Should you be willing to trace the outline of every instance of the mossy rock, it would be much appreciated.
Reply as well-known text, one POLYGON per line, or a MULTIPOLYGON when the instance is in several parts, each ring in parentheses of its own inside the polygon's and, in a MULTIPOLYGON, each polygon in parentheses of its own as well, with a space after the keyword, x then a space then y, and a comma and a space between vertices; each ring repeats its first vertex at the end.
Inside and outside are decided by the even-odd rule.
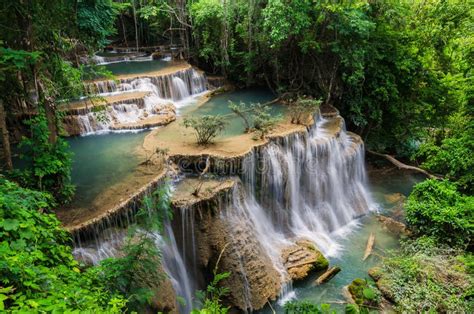
POLYGON ((374 281, 378 281, 383 275, 383 273, 382 268, 378 267, 373 267, 368 270, 369 277, 370 276, 374 281))
POLYGON ((329 261, 324 257, 322 253, 318 251, 319 253, 319 255, 316 261, 313 265, 315 269, 316 270, 318 271, 327 269, 329 265, 329 261))
POLYGON ((326 270, 330 263, 311 241, 303 239, 300 239, 290 246, 285 248, 282 252, 282 258, 292 280, 301 280, 307 277, 312 272, 326 270))
POLYGON ((357 278, 348 286, 348 290, 356 304, 360 306, 364 306, 377 307, 380 302, 380 297, 378 293, 375 288, 371 287, 365 279, 357 278))

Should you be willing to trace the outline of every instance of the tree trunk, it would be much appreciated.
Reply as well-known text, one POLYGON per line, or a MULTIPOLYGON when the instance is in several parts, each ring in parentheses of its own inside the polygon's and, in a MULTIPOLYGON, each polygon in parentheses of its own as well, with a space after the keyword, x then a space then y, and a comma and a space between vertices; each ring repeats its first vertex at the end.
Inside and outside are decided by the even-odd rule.
POLYGON ((137 20, 135 4, 135 0, 133 0, 133 15, 134 19, 135 33, 136 49, 137 53, 139 48, 138 33, 138 29, 137 20))
POLYGON ((40 101, 42 101, 46 116, 49 133, 49 143, 54 145, 57 141, 58 133, 55 109, 55 103, 52 97, 48 96, 45 91, 45 88, 40 78, 36 78, 36 84, 38 96, 40 101))
POLYGON ((125 46, 128 47, 128 43, 126 34, 126 30, 124 20, 123 14, 120 14, 121 26, 122 26, 123 38, 125 46))
POLYGON ((7 170, 13 170, 13 166, 11 156, 10 144, 9 139, 9 135, 8 130, 6 124, 6 114, 4 108, 3 102, 4 101, 0 100, 0 123, 1 135, 2 141, 3 155, 5 162, 5 166, 7 170))

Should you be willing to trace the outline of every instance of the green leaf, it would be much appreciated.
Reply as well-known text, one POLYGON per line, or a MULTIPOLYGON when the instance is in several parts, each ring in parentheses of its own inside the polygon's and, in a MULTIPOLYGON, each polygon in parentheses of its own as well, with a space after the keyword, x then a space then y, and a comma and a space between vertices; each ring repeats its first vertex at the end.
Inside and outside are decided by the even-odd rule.
POLYGON ((15 219, 5 219, 2 224, 4 229, 7 231, 13 231, 18 229, 19 225, 19 221, 15 219))
POLYGON ((372 290, 374 289, 368 288, 364 288, 363 293, 364 297, 369 300, 374 300, 376 297, 376 295, 374 291, 372 290))

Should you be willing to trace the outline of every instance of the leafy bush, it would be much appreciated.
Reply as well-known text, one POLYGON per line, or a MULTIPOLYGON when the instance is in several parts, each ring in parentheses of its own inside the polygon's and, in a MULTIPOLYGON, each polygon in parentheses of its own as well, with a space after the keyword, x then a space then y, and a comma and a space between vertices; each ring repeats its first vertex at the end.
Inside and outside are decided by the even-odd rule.
POLYGON ((321 100, 317 99, 307 98, 300 98, 291 103, 289 107, 289 112, 291 119, 291 123, 300 124, 307 122, 310 117, 314 114, 321 104, 321 100))
POLYGON ((470 243, 474 230, 474 197, 461 195, 456 189, 455 185, 448 181, 427 180, 416 185, 409 197, 406 206, 407 222, 416 234, 432 236, 441 242, 453 245, 465 245, 470 243))
POLYGON ((201 145, 205 145, 211 143, 214 138, 221 132, 225 129, 226 123, 223 117, 219 115, 202 115, 204 116, 192 117, 186 117, 183 121, 183 125, 187 128, 193 128, 196 134, 197 144, 201 145))
POLYGON ((472 313, 473 308, 474 292, 473 286, 474 282, 473 276, 469 272, 468 266, 463 261, 464 252, 441 245, 434 238, 423 237, 416 240, 403 243, 401 252, 394 256, 384 260, 378 286, 383 286, 383 290, 389 292, 396 304, 398 312, 405 313, 472 313))
POLYGON ((318 314, 335 313, 335 311, 332 311, 329 304, 323 304, 319 305, 308 301, 291 301, 286 303, 284 307, 285 313, 286 314, 308 314, 306 313, 318 314))
POLYGON ((56 200, 62 203, 68 202, 72 197, 74 193, 74 187, 71 182, 72 155, 69 150, 69 146, 67 142, 59 137, 54 145, 49 142, 49 132, 44 111, 40 110, 39 114, 27 122, 31 132, 31 137, 21 139, 20 147, 23 151, 20 157, 25 160, 27 165, 25 169, 13 173, 13 177, 17 179, 23 186, 30 188, 52 193, 56 200))
POLYGON ((377 308, 380 302, 380 294, 378 290, 373 286, 373 283, 363 279, 357 278, 348 286, 348 290, 354 299, 356 304, 360 307, 369 309, 370 308, 377 308))
POLYGON ((171 217, 172 212, 170 205, 170 186, 165 184, 155 191, 151 196, 145 197, 142 207, 136 215, 136 224, 129 226, 129 233, 121 250, 123 256, 107 259, 102 261, 97 273, 98 277, 110 293, 117 293, 126 296, 128 300, 127 308, 143 313, 145 307, 150 304, 151 300, 163 279, 166 277, 161 265, 161 253, 156 244, 157 238, 157 234, 163 232, 163 222, 171 217))
POLYGON ((229 289, 225 287, 219 287, 219 283, 230 276, 230 272, 220 273, 214 272, 214 276, 212 281, 207 287, 206 292, 200 292, 201 296, 200 297, 203 301, 203 307, 199 310, 194 310, 190 313, 195 314, 224 314, 228 313, 229 307, 224 307, 220 299, 229 293, 229 289))
POLYGON ((252 103, 248 105, 245 103, 241 102, 238 104, 229 101, 229 108, 237 115, 243 120, 245 127, 245 132, 255 132, 255 139, 263 139, 273 128, 278 121, 282 118, 279 116, 274 117, 271 113, 271 107, 263 104, 257 103, 252 103))
POLYGON ((119 313, 125 306, 126 302, 120 295, 108 293, 104 288, 102 282, 98 281, 93 268, 85 272, 80 271, 71 251, 69 234, 61 228, 60 223, 54 215, 42 213, 51 209, 53 198, 48 194, 21 188, 15 184, 0 177, 0 311, 27 312, 54 312, 79 311, 119 313))
POLYGON ((423 160, 422 167, 434 172, 442 174, 449 179, 454 181, 464 190, 468 192, 474 192, 474 119, 457 114, 451 117, 449 125, 450 131, 439 141, 435 138, 430 139, 421 145, 415 156, 423 160))

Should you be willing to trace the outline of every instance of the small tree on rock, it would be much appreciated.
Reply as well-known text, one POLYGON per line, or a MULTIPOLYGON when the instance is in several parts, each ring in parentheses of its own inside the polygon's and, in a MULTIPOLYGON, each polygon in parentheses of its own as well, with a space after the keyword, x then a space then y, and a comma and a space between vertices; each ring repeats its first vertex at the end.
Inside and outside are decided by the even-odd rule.
POLYGON ((224 130, 227 123, 225 122, 223 117, 219 115, 202 115, 204 116, 188 117, 184 118, 183 125, 187 128, 193 128, 196 134, 197 144, 201 145, 205 145, 211 143, 214 138, 221 132, 224 130))
POLYGON ((298 124, 302 124, 308 121, 309 117, 311 117, 318 109, 321 103, 321 99, 305 98, 300 98, 291 103, 289 107, 289 112, 291 119, 291 123, 298 124))
POLYGON ((260 139, 265 137, 265 135, 269 133, 276 123, 281 120, 281 116, 273 116, 270 111, 271 107, 267 105, 258 103, 252 103, 248 105, 242 102, 238 104, 229 101, 229 108, 238 116, 243 120, 245 127, 245 133, 255 132, 254 139, 260 139))

